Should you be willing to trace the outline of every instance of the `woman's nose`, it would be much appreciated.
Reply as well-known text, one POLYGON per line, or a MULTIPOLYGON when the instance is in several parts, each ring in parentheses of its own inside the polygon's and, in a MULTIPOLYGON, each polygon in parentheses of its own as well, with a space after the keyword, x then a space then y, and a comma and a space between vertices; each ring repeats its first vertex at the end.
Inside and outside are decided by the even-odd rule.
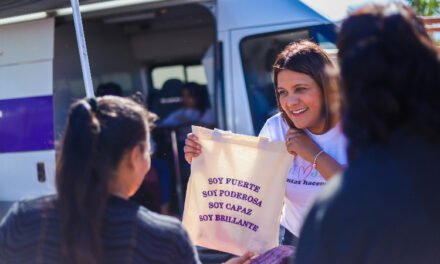
POLYGON ((293 106, 297 104, 298 104, 299 100, 298 96, 294 95, 290 95, 285 99, 287 99, 286 102, 288 106, 293 106))

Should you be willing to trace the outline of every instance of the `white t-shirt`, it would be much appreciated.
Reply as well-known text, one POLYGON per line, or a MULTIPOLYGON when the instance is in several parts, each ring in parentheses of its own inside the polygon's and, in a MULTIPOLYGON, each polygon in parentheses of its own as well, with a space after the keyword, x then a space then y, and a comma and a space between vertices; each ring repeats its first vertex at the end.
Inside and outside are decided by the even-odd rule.
MULTIPOLYGON (((313 169, 312 164, 298 156, 296 156, 290 169, 287 179, 283 211, 281 219, 281 224, 297 237, 298 235, 306 213, 316 197, 322 188, 327 183, 317 170, 313 169)), ((339 124, 324 134, 320 135, 315 135, 306 130, 305 131, 326 153, 332 157, 343 166, 347 165, 346 149, 347 141, 342 132, 340 124, 339 124)), ((289 128, 287 124, 279 113, 268 119, 260 132, 260 137, 265 137, 275 141, 285 141, 286 134, 289 128)))

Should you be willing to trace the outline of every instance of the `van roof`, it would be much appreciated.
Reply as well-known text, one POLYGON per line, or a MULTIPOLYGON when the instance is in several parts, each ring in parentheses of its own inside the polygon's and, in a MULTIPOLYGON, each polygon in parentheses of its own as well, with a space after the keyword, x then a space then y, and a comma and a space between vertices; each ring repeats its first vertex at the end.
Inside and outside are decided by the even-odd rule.
MULTIPOLYGON (((311 8, 316 12, 320 14, 330 21, 337 22, 343 19, 349 11, 353 10, 362 5, 367 3, 376 2, 383 3, 392 1, 390 0, 334 0, 330 1, 314 0, 299 0, 311 8)), ((0 1, 0 18, 4 18, 38 12, 63 8, 70 6, 69 1, 63 0, 36 0, 32 1, 26 0, 17 0, 13 1, 0 1)), ((105 4, 105 2, 122 2, 133 5, 150 3, 153 4, 165 4, 169 5, 178 4, 200 2, 208 2, 211 0, 79 0, 81 5, 96 4, 105 4)))
POLYGON ((347 14, 355 10, 361 6, 370 3, 385 3, 392 2, 392 0, 334 0, 330 1, 314 0, 299 0, 330 21, 335 22, 339 22, 345 18, 347 14))
MULTIPOLYGON (((45 11, 52 12, 52 11, 70 7, 70 1, 62 0, 35 0, 31 1, 27 0, 17 0, 13 1, 0 2, 0 19, 45 11)), ((92 7, 96 12, 100 9, 106 9, 134 6, 142 4, 143 5, 151 5, 155 7, 161 7, 165 5, 173 5, 198 2, 208 2, 213 0, 79 0, 80 5, 83 6, 92 7)), ((55 13, 51 15, 60 15, 55 13)))

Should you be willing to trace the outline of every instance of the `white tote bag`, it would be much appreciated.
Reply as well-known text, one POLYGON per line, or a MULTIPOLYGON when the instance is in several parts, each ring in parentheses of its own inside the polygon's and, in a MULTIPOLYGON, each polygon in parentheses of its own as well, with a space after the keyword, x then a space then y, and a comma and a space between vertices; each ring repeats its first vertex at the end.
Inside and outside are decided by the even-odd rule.
POLYGON ((183 219, 183 224, 194 244, 205 247, 230 253, 237 255, 241 255, 249 250, 258 253, 262 253, 278 245, 279 227, 287 174, 294 158, 286 151, 284 142, 271 142, 267 139, 236 134, 219 130, 212 130, 193 126, 193 133, 198 136, 202 149, 202 154, 192 161, 190 178, 188 184, 183 219))

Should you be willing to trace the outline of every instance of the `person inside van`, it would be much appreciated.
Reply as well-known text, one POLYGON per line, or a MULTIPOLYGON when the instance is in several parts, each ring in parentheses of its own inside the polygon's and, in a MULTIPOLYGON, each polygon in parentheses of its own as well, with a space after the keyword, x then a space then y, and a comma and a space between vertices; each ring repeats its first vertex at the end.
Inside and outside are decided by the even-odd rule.
MULTIPOLYGON (((288 245, 296 245, 301 225, 309 207, 328 180, 343 170, 343 166, 347 163, 346 152, 346 139, 341 130, 340 119, 337 109, 337 85, 333 75, 328 74, 328 70, 333 68, 333 64, 324 50, 311 41, 305 40, 289 44, 278 55, 273 66, 274 85, 278 106, 280 112, 267 120, 259 135, 273 140, 286 142, 286 151, 295 157, 287 178, 284 207, 281 221, 283 237, 281 243, 288 245)), ((189 163, 201 153, 202 149, 195 134, 188 134, 184 150, 186 159, 189 163)))
MULTIPOLYGON (((57 163, 56 180, 57 194, 18 202, 14 204, 0 224, 0 263, 79 263, 83 264, 110 263, 199 263, 197 253, 185 231, 177 219, 156 214, 128 199, 136 191, 150 167, 149 142, 149 114, 142 106, 129 99, 115 96, 105 96, 97 99, 79 100, 71 106, 60 155, 57 163)), ((231 259, 228 263, 247 263, 252 254, 247 252, 242 257, 231 259)))
POLYGON ((440 182, 440 58, 434 43, 426 31, 422 22, 410 8, 400 4, 395 4, 366 6, 354 12, 343 22, 337 44, 339 50, 338 55, 341 68, 343 108, 343 128, 350 142, 348 150, 350 164, 342 177, 336 177, 323 191, 307 217, 301 233, 295 264, 328 263, 423 263, 427 264, 440 263, 440 197, 438 193, 440 182))
POLYGON ((182 92, 182 107, 176 110, 159 123, 159 126, 164 127, 176 127, 186 125, 196 124, 204 126, 211 127, 214 125, 214 120, 212 112, 210 108, 210 103, 208 93, 206 87, 198 84, 194 82, 188 82, 183 85, 182 92))
POLYGON ((110 95, 119 96, 123 96, 123 92, 122 87, 118 84, 114 82, 109 82, 107 83, 103 83, 99 85, 98 86, 96 90, 96 96, 100 97, 101 96, 110 95))
MULTIPOLYGON (((208 92, 206 86, 200 85, 194 82, 188 82, 183 85, 182 90, 182 107, 181 107, 170 114, 163 120, 158 123, 159 128, 166 128, 176 129, 179 148, 182 148, 184 144, 186 136, 191 130, 191 125, 198 125, 210 128, 214 126, 214 117, 211 110, 208 92)), ((190 174, 190 167, 185 160, 184 153, 179 152, 179 167, 181 175, 181 183, 183 192, 185 193, 190 174)), ((180 198, 184 200, 185 196, 180 198)))

